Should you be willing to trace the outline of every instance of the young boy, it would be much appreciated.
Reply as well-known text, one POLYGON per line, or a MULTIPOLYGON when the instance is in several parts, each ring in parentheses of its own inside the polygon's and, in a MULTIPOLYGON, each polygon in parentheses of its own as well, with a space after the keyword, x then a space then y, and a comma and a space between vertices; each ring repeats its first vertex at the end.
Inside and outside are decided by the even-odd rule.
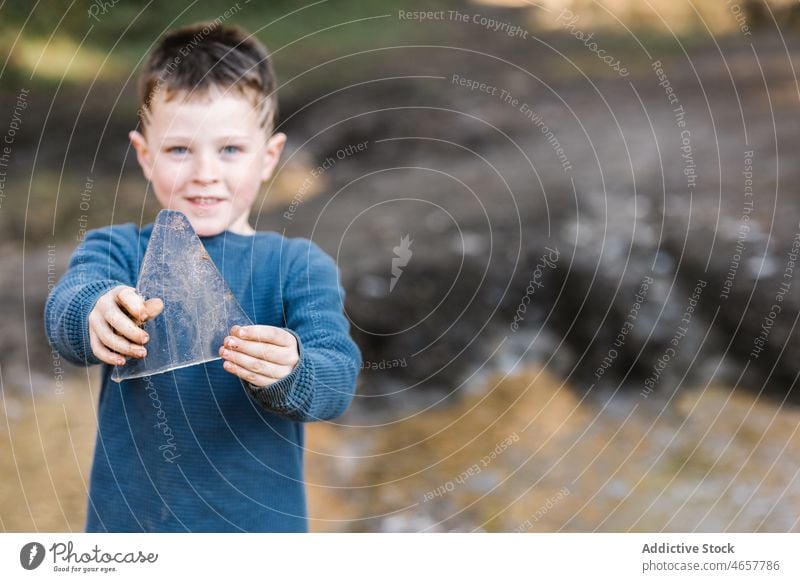
POLYGON ((159 298, 140 298, 134 289, 153 224, 139 228, 132 223, 90 231, 71 259, 68 270, 49 296, 44 316, 49 341, 66 360, 85 365, 104 363, 98 415, 98 432, 89 492, 86 531, 135 532, 307 531, 303 470, 304 422, 331 419, 341 414, 351 401, 362 356, 349 336, 349 325, 342 311, 343 294, 334 261, 310 240, 254 231, 247 220, 262 183, 273 175, 287 136, 272 131, 276 112, 275 81, 265 46, 239 29, 206 23, 170 31, 153 50, 140 78, 140 130, 128 134, 142 169, 162 207, 184 212, 247 315, 258 325, 231 328, 219 353, 224 359, 119 383, 109 379, 114 365, 145 356, 149 337, 134 321, 157 317, 164 305, 159 298))

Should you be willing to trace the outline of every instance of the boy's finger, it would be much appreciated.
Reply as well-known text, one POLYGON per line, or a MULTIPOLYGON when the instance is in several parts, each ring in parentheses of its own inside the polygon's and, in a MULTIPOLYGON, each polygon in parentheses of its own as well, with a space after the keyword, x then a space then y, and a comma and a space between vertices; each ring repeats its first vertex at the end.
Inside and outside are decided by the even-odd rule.
POLYGON ((231 334, 242 339, 264 342, 287 347, 293 345, 294 338, 292 334, 283 329, 277 327, 264 325, 252 325, 250 326, 233 326, 231 329, 231 334))
POLYGON ((143 344, 147 342, 149 338, 147 333, 133 322, 128 315, 116 306, 109 307, 105 314, 106 321, 115 332, 138 344, 143 344))
POLYGON ((230 361, 225 361, 223 366, 225 370, 258 387, 265 387, 274 383, 277 379, 262 376, 244 368, 230 361))
POLYGON ((222 357, 227 361, 234 363, 240 367, 258 375, 269 378, 273 381, 285 377, 290 371, 289 366, 283 366, 264 361, 242 353, 226 349, 222 347, 219 352, 222 357))
POLYGON ((224 341, 224 346, 259 359, 278 364, 289 365, 295 363, 296 359, 293 355, 290 350, 285 347, 268 343, 241 339, 237 337, 227 336, 224 341))
POLYGON ((101 342, 105 347, 114 351, 120 354, 140 358, 146 356, 146 350, 143 346, 132 343, 126 339, 116 334, 110 326, 105 321, 97 327, 96 332, 101 342))
POLYGON ((164 308, 164 304, 162 300, 158 298, 153 298, 144 302, 144 305, 147 316, 147 319, 151 319, 157 316, 162 312, 164 308))
POLYGON ((90 345, 93 353, 97 358, 106 363, 112 365, 122 365, 125 363, 125 359, 121 356, 112 352, 101 343, 97 335, 93 333, 94 334, 90 334, 90 345))
POLYGON ((116 297, 117 303, 128 311, 130 315, 136 318, 140 321, 144 321, 147 316, 145 309, 145 305, 143 300, 133 288, 125 287, 116 297))

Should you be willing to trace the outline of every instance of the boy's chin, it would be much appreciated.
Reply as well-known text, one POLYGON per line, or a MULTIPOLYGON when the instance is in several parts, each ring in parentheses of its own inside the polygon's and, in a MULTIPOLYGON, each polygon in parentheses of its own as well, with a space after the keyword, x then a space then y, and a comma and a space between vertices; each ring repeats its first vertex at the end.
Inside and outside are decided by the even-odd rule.
POLYGON ((218 220, 199 219, 190 215, 187 215, 189 222, 197 235, 200 237, 210 237, 218 235, 224 232, 228 228, 224 221, 218 220))
POLYGON ((197 236, 202 237, 211 237, 219 235, 229 230, 232 232, 239 232, 235 225, 238 221, 231 222, 231 219, 227 212, 223 212, 217 209, 217 212, 207 212, 199 213, 188 208, 173 208, 171 209, 180 211, 184 213, 197 236))
POLYGON ((225 232, 226 228, 222 227, 217 228, 203 227, 199 227, 192 225, 196 233, 200 237, 213 237, 225 232))

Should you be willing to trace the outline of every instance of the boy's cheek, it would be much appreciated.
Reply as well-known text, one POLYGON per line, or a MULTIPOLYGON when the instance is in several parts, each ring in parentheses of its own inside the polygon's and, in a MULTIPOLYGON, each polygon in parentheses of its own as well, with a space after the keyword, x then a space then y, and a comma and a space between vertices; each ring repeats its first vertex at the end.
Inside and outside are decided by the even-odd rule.
POLYGON ((181 177, 188 172, 190 165, 184 161, 174 159, 168 154, 159 154, 153 165, 153 174, 160 179, 166 181, 181 177))
POLYGON ((168 194, 181 188, 186 180, 184 173, 181 168, 160 168, 153 173, 153 179, 154 185, 158 186, 159 192, 162 194, 168 194))

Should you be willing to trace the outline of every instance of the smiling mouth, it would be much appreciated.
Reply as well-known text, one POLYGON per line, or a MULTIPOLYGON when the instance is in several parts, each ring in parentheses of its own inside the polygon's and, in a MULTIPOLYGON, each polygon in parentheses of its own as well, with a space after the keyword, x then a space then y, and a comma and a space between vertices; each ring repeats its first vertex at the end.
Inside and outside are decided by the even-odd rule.
POLYGON ((215 205, 224 201, 224 199, 217 198, 211 197, 190 197, 185 199, 194 205, 201 207, 210 207, 215 205))

